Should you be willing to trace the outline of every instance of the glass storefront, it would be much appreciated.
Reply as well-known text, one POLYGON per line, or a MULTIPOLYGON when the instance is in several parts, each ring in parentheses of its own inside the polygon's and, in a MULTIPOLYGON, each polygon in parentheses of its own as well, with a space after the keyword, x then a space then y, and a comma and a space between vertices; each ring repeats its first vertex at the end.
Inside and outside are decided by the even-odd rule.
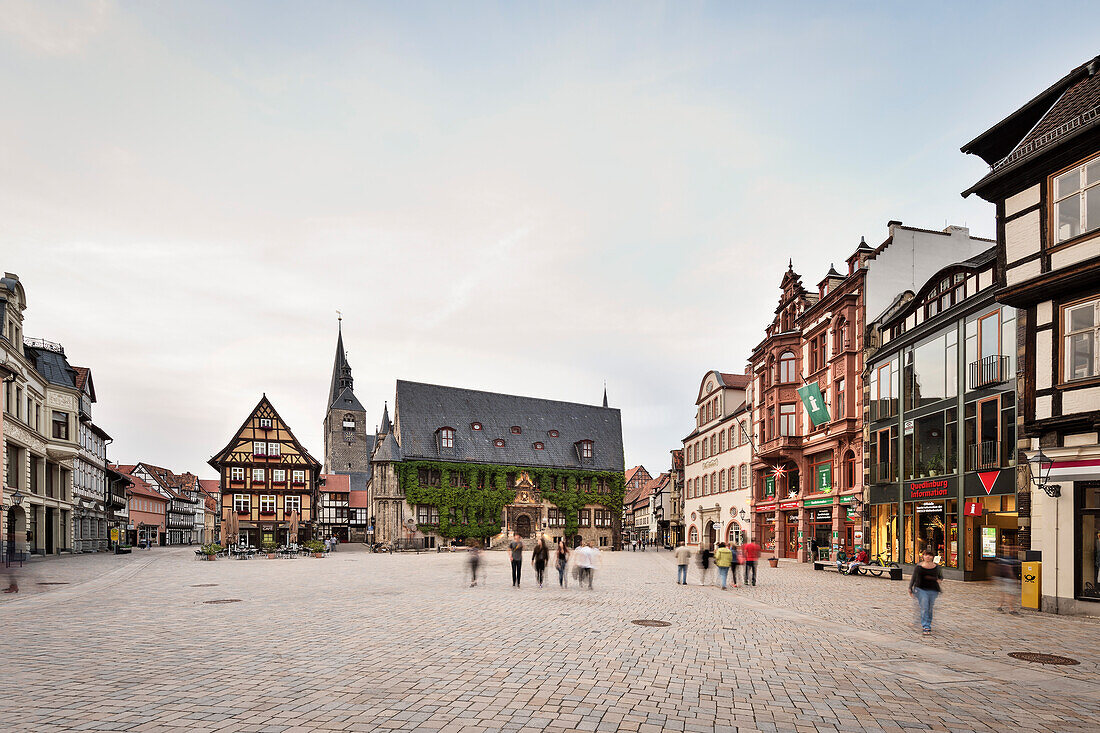
POLYGON ((1076 485, 1075 489, 1078 507, 1077 516, 1076 563, 1076 597, 1086 600, 1100 600, 1100 483, 1082 483, 1076 485))
POLYGON ((958 526, 958 502, 954 500, 939 501, 929 500, 925 501, 906 502, 904 506, 904 529, 905 544, 904 563, 915 563, 920 561, 920 556, 926 548, 930 548, 944 567, 957 568, 960 548, 958 526))
POLYGON ((900 549, 898 527, 898 505, 894 503, 874 505, 870 507, 870 522, 869 553, 872 559, 879 557, 888 562, 900 562, 900 549))

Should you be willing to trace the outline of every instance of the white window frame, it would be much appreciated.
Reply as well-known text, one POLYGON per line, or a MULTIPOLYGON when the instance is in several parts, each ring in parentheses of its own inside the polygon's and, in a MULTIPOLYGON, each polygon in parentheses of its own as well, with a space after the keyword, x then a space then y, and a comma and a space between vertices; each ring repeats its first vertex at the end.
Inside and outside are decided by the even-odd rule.
POLYGON ((272 494, 261 494, 259 497, 259 508, 261 513, 274 513, 276 510, 276 496, 272 494))
POLYGON ((267 443, 263 441, 253 441, 253 455, 260 457, 266 456, 267 443))
POLYGON ((284 513, 288 513, 291 511, 297 511, 301 514, 301 497, 297 495, 288 495, 284 497, 284 513))
POLYGON ((261 468, 252 468, 252 482, 265 482, 265 469, 261 468))
POLYGON ((1054 232, 1054 245, 1075 239, 1100 229, 1100 222, 1090 225, 1087 219, 1087 209, 1086 202, 1089 194, 1100 196, 1100 155, 1096 155, 1081 163, 1052 177, 1052 202, 1050 215, 1054 232), (1063 238, 1058 230, 1058 214, 1059 204, 1074 197, 1078 199, 1078 218, 1080 229, 1078 233, 1063 238), (1059 190, 1058 180, 1068 174, 1078 172, 1080 182, 1079 187, 1070 192, 1064 193, 1059 190), (1088 180, 1086 176, 1089 164, 1095 164, 1096 171, 1095 180, 1088 180))
POLYGON ((262 428, 272 428, 272 418, 259 418, 259 426, 262 428))
POLYGON ((1064 381, 1068 383, 1078 381, 1093 379, 1100 375, 1100 297, 1092 300, 1070 305, 1063 306, 1061 315, 1062 321, 1063 369, 1064 381), (1071 339, 1075 336, 1091 334, 1092 348, 1092 358, 1091 373, 1075 377, 1071 372, 1072 360, 1071 339), (1072 311, 1091 307, 1093 311, 1093 325, 1085 329, 1070 331, 1070 315, 1072 311))
POLYGON ((238 513, 250 513, 251 507, 251 498, 249 494, 234 494, 234 510, 238 513))
POLYGON ((454 447, 455 430, 445 427, 440 429, 441 439, 441 447, 444 449, 453 449, 454 447))
POLYGON ((301 470, 296 470, 292 472, 292 482, 298 484, 304 485, 306 480, 305 477, 305 471, 301 470))
POLYGON ((281 444, 277 442, 267 442, 267 457, 281 457, 281 444))
POLYGON ((285 469, 273 469, 272 475, 274 483, 286 483, 286 473, 285 469))

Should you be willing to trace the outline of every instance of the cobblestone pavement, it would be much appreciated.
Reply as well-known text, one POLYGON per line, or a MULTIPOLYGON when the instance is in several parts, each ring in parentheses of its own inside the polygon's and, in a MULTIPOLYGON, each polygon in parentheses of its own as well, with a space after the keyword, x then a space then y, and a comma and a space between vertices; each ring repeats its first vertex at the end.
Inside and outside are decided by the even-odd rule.
POLYGON ((912 607, 902 583, 866 577, 848 578, 785 562, 777 569, 761 567, 758 586, 726 590, 699 586, 694 566, 689 587, 677 586, 669 553, 605 553, 593 590, 538 588, 528 565, 521 590, 511 588, 506 555, 487 553, 483 583, 468 588, 463 554, 371 555, 347 544, 325 559, 197 562, 191 549, 159 549, 127 556, 78 557, 30 563, 22 578, 20 594, 0 595, 0 670, 9 687, 0 704, 4 730, 211 731, 315 731, 433 730, 444 731, 899 731, 1052 731, 1097 730, 1100 695, 1100 620, 996 613, 995 592, 985 584, 946 583, 931 639, 914 632, 912 607), (1082 662, 1070 668, 1028 664, 1007 657, 1009 651, 1059 652, 1082 662), (636 619, 668 620, 669 627, 634 626, 636 619))

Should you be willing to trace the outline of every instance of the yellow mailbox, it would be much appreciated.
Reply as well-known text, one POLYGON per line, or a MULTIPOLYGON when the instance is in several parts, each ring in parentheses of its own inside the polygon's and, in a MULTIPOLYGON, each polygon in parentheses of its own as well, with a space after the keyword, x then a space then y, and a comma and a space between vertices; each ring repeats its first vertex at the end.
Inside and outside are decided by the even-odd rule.
POLYGON ((1021 607, 1039 610, 1041 594, 1041 562, 1023 562, 1021 568, 1021 607))

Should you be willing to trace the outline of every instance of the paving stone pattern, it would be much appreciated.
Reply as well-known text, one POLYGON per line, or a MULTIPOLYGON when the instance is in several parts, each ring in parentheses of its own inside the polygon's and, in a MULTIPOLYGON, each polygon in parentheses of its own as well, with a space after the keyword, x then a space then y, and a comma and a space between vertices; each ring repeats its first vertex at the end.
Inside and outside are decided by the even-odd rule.
POLYGON ((92 556, 34 562, 18 574, 24 593, 0 596, 0 622, 4 629, 0 667, 9 689, 0 702, 4 730, 185 731, 807 731, 1096 731, 1100 705, 1100 620, 1023 613, 1019 616, 996 613, 996 594, 988 584, 946 583, 931 639, 918 634, 904 583, 872 578, 846 578, 786 562, 774 570, 763 564, 757 587, 723 590, 699 586, 696 567, 689 586, 677 586, 669 553, 605 553, 593 589, 537 587, 529 564, 520 590, 511 588, 506 554, 487 553, 482 584, 472 589, 464 578, 464 554, 372 555, 346 544, 325 559, 198 562, 190 549, 161 548, 128 556, 92 556), (1072 668, 1029 664, 1006 657, 1010 650, 1064 654, 1082 661, 1072 668), (640 618, 670 621, 670 627, 644 627, 630 623, 640 618), (233 598, 237 603, 207 605, 204 601, 233 598))

